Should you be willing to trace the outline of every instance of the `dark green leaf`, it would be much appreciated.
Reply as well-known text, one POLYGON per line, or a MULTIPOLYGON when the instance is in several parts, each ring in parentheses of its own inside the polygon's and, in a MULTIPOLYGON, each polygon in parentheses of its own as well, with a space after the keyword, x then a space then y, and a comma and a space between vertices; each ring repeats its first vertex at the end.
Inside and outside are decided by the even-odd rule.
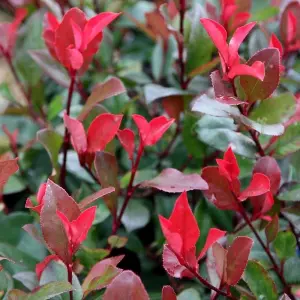
POLYGON ((296 239, 294 235, 291 231, 287 231, 285 232, 280 232, 278 233, 276 238, 273 243, 274 248, 278 256, 281 260, 285 260, 289 258, 294 256, 296 252, 296 239))

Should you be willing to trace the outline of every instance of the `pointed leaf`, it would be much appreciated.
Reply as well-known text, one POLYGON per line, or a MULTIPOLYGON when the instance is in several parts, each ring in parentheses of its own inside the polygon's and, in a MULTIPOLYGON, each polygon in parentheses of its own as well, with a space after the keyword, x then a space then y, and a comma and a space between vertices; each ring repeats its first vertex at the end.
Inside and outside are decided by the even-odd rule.
POLYGON ((167 192, 171 193, 175 193, 192 190, 204 190, 208 189, 206 182, 202 179, 200 175, 196 174, 184 174, 176 169, 168 168, 163 170, 161 174, 151 180, 145 181, 141 183, 141 187, 150 187, 158 189, 167 192))
POLYGON ((150 299, 140 278, 131 271, 124 271, 114 279, 108 287, 104 293, 103 300, 112 300, 110 299, 119 300, 148 300, 150 299))
POLYGON ((107 99, 112 97, 126 92, 126 88, 125 87, 121 80, 116 77, 112 77, 100 84, 96 85, 93 89, 91 94, 87 100, 78 117, 78 121, 79 120, 83 121, 87 116, 92 109, 92 108, 106 99, 107 99))
POLYGON ((267 242, 270 243, 274 241, 278 233, 279 229, 279 220, 278 215, 276 215, 272 218, 271 222, 269 222, 265 229, 266 239, 267 237, 267 242))
POLYGON ((232 286, 236 285, 241 278, 247 265, 248 260, 250 252, 254 242, 251 238, 239 236, 235 239, 230 247, 229 247, 227 255, 226 281, 226 283, 232 286))
POLYGON ((117 135, 119 139, 121 144, 128 154, 130 160, 134 159, 133 158, 135 146, 135 138, 134 133, 131 129, 127 129, 126 127, 126 129, 118 131, 117 135))

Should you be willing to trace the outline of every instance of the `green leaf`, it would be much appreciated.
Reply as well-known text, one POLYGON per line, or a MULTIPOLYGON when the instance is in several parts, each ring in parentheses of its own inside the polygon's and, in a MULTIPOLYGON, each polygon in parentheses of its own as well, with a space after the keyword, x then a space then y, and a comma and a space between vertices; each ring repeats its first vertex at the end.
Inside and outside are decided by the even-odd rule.
POLYGON ((15 175, 10 176, 6 184, 5 183, 3 194, 7 195, 8 194, 12 194, 20 192, 25 190, 26 189, 26 185, 25 184, 24 179, 20 178, 20 176, 13 174, 15 175))
POLYGON ((197 139, 197 131, 196 133, 198 118, 189 113, 185 113, 183 124, 182 134, 183 142, 189 154, 196 158, 201 158, 205 155, 204 154, 206 148, 206 145, 201 141, 197 139))
POLYGON ((295 100, 294 96, 290 93, 286 93, 267 99, 261 102, 258 106, 254 108, 250 115, 251 119, 258 122, 262 124, 267 124, 282 123, 294 114, 295 108, 295 100))
POLYGON ((190 288, 183 290, 177 297, 178 300, 201 300, 201 298, 197 290, 193 288, 190 288))
POLYGON ((286 280, 288 284, 292 284, 299 285, 300 283, 300 271, 299 273, 300 265, 300 258, 298 257, 292 257, 285 262, 284 267, 284 277, 286 280))
POLYGON ((199 21, 201 16, 201 6, 198 4, 196 4, 193 9, 192 23, 191 27, 191 31, 187 47, 186 73, 190 73, 199 67, 209 62, 212 56, 212 52, 214 48, 213 44, 203 28, 203 26, 199 26, 199 21))
POLYGON ((300 122, 296 122, 298 123, 294 123, 291 125, 286 129, 284 134, 278 138, 277 142, 271 147, 275 150, 275 154, 280 157, 286 156, 295 152, 299 150, 300 148, 300 134, 299 136, 300 128, 300 122))
MULTIPOLYGON (((147 225, 150 220, 150 213, 148 207, 145 206, 142 199, 131 199, 128 204, 124 214, 121 220, 127 231, 130 232, 137 229, 142 228, 146 225, 147 225)), ((122 203, 120 203, 119 208, 123 207, 122 206, 122 203)))
POLYGON ((276 237, 278 233, 279 227, 279 220, 278 215, 276 215, 272 218, 271 222, 269 222, 265 229, 265 232, 268 243, 270 243, 275 240, 276 237))
POLYGON ((79 258, 81 263, 88 269, 91 269, 95 264, 103 259, 109 255, 110 251, 106 249, 92 249, 82 246, 76 254, 77 255, 75 256, 79 258))
POLYGON ((294 235, 291 231, 282 232, 284 231, 278 233, 276 238, 273 243, 274 248, 276 253, 281 260, 286 260, 286 259, 294 256, 296 252, 296 246, 297 244, 296 239, 294 235))
POLYGON ((274 17, 278 15, 279 11, 279 8, 275 6, 269 6, 267 7, 255 12, 252 16, 251 19, 251 21, 261 22, 266 21, 269 19, 274 17))
POLYGON ((94 220, 93 225, 99 224, 100 223, 104 221, 110 216, 110 212, 109 210, 103 201, 101 201, 98 205, 96 213, 96 216, 94 220))
POLYGON ((235 131, 237 128, 232 119, 216 117, 205 115, 201 119, 198 123, 197 133, 199 139, 210 146, 222 151, 226 151, 230 143, 233 148, 235 153, 251 158, 254 158, 256 153, 256 148, 254 143, 251 139, 244 135, 240 133, 235 131))
POLYGON ((37 132, 37 140, 41 143, 43 144, 49 155, 52 163, 53 169, 54 169, 58 172, 59 167, 58 164, 58 158, 61 147, 63 142, 63 138, 61 135, 54 131, 50 129, 42 129, 37 132))
POLYGON ((108 244, 113 248, 121 248, 125 246, 128 240, 128 238, 127 237, 123 237, 115 235, 113 235, 108 238, 108 244))
POLYGON ((162 38, 159 38, 157 41, 152 54, 151 60, 151 64, 152 74, 155 80, 155 81, 159 81, 163 74, 164 64, 164 46, 162 38))
POLYGON ((278 199, 284 201, 291 201, 293 202, 300 201, 300 184, 295 184, 297 185, 293 185, 290 187, 288 187, 288 190, 283 192, 278 195, 278 199))
POLYGON ((59 114, 63 109, 63 99, 62 95, 56 95, 51 101, 48 107, 47 118, 50 122, 52 120, 59 115, 59 114))
POLYGON ((27 288, 31 291, 35 289, 39 285, 37 277, 35 273, 35 272, 28 271, 26 272, 20 272, 14 275, 13 278, 19 281, 27 288))
POLYGON ((31 300, 44 300, 51 299, 51 298, 62 294, 68 292, 72 290, 72 285, 68 282, 60 282, 56 281, 58 282, 51 282, 39 288, 36 292, 32 293, 29 294, 26 299, 31 300))
POLYGON ((274 283, 268 273, 259 262, 250 260, 248 263, 244 276, 244 280, 248 285, 253 294, 258 298, 256 299, 275 300, 279 299, 278 298, 276 288, 274 283))
POLYGON ((0 274, 0 291, 4 292, 4 296, 3 300, 6 300, 7 298, 7 296, 10 290, 13 289, 14 285, 14 283, 13 279, 9 273, 5 271, 1 271, 0 274))

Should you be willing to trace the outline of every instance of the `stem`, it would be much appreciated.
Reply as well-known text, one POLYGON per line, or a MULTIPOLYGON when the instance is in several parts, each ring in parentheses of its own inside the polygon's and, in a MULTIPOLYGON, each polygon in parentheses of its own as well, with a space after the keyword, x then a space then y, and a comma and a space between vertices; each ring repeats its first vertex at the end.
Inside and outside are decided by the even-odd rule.
POLYGON ((182 40, 178 41, 178 51, 180 70, 180 82, 182 90, 187 88, 187 85, 185 81, 185 70, 184 53, 184 21, 186 8, 185 5, 185 1, 187 0, 180 0, 180 31, 181 39, 182 40))
MULTIPOLYGON (((68 264, 67 267, 68 277, 68 281, 72 286, 72 264, 68 264)), ((69 292, 70 300, 73 300, 73 292, 71 289, 69 292)))
MULTIPOLYGON (((65 128, 64 138, 63 147, 63 161, 61 169, 59 181, 61 187, 65 188, 66 184, 65 183, 66 173, 66 169, 67 155, 70 137, 68 130, 65 128)), ((72 99, 73 91, 74 91, 76 74, 75 72, 70 72, 71 81, 70 84, 68 92, 68 96, 66 109, 66 113, 69 117, 70 114, 70 111, 72 99)))
POLYGON ((116 219, 113 225, 112 234, 112 235, 116 234, 117 231, 121 224, 121 220, 123 215, 130 200, 137 186, 133 186, 134 181, 138 166, 144 150, 144 146, 142 141, 140 138, 140 142, 138 152, 135 163, 134 164, 132 168, 130 181, 127 189, 126 196, 119 215, 116 219))
POLYGON ((29 113, 32 119, 42 128, 47 127, 47 123, 46 125, 43 120, 36 114, 33 108, 32 102, 21 81, 16 71, 12 61, 11 55, 8 53, 0 46, 0 50, 4 57, 6 61, 13 76, 15 81, 16 81, 17 85, 23 94, 27 103, 28 107, 29 113))
POLYGON ((192 268, 187 265, 184 266, 200 281, 200 282, 207 287, 212 290, 216 292, 218 294, 216 295, 221 295, 227 297, 228 299, 232 299, 235 300, 236 298, 221 290, 212 285, 197 272, 192 268))
POLYGON ((239 211, 242 216, 247 224, 248 225, 260 244, 269 258, 273 266, 274 270, 278 276, 282 283, 284 287, 285 293, 287 293, 289 297, 293 300, 295 300, 295 298, 291 292, 291 290, 280 270, 268 247, 266 246, 258 233, 252 224, 250 219, 249 219, 245 210, 243 206, 235 196, 234 197, 239 207, 239 211))

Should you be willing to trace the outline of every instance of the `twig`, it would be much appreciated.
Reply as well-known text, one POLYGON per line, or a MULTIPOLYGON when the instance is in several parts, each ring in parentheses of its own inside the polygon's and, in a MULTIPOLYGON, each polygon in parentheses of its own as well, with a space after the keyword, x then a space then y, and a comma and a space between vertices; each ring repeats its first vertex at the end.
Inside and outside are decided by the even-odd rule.
POLYGON ((180 39, 178 42, 178 51, 180 70, 180 84, 182 89, 186 89, 187 87, 187 85, 185 81, 185 71, 184 52, 184 21, 186 8, 185 5, 185 0, 180 0, 180 9, 179 13, 180 21, 180 39))
MULTIPOLYGON (((66 172, 67 152, 68 152, 69 142, 70 136, 68 131, 66 127, 65 129, 63 147, 63 161, 61 169, 60 176, 59 180, 61 187, 65 188, 66 186, 65 182, 66 172)), ((66 113, 69 117, 70 114, 70 111, 72 99, 73 91, 74 91, 76 74, 75 72, 73 73, 70 72, 71 81, 70 84, 68 94, 67 104, 66 109, 66 113)))
MULTIPOLYGON (((67 265, 68 278, 68 282, 72 285, 72 264, 68 264, 70 265, 67 265)), ((73 292, 71 289, 69 292, 70 300, 73 300, 73 292)))

